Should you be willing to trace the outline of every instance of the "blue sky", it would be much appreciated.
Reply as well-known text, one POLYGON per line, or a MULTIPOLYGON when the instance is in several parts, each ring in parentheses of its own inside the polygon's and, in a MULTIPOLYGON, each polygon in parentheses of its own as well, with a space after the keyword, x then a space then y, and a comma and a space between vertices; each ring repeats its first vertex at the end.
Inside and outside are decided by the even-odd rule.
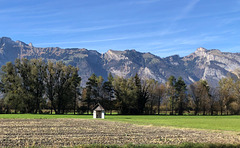
POLYGON ((240 52, 240 0, 38 0, 0 0, 0 37, 5 36, 12 38, 14 40, 20 40, 27 43, 32 42, 34 46, 39 47, 83 48, 100 51, 98 52, 103 53, 110 49, 117 50, 134 49, 141 52, 150 52, 159 56, 164 57, 176 54, 183 56, 187 55, 195 51, 199 47, 203 47, 209 49, 218 49, 229 52, 240 52))

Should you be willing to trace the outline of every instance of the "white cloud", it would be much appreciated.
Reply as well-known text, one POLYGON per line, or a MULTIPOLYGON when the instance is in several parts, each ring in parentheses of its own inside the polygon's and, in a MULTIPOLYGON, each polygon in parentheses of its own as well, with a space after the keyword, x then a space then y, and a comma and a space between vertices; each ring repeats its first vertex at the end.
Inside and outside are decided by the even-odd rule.
POLYGON ((227 25, 232 23, 239 22, 240 21, 240 17, 234 17, 230 18, 232 17, 228 17, 224 19, 221 19, 221 21, 220 25, 227 25))
POLYGON ((180 20, 187 16, 187 15, 196 5, 200 0, 192 0, 187 6, 183 8, 181 13, 179 13, 179 14, 175 19, 175 21, 180 20))
POLYGON ((194 36, 196 37, 184 38, 175 39, 173 42, 177 44, 188 45, 199 45, 203 44, 207 42, 219 41, 221 38, 220 36, 194 36))
POLYGON ((57 45, 70 44, 74 44, 85 43, 89 43, 102 42, 111 41, 118 40, 122 40, 126 38, 108 38, 110 39, 106 39, 92 40, 85 40, 73 41, 69 41, 65 42, 67 41, 63 42, 65 41, 61 42, 51 42, 43 43, 39 43, 33 44, 37 46, 46 45, 57 45))
POLYGON ((34 44, 38 46, 43 45, 56 45, 71 44, 88 43, 104 42, 111 41, 125 40, 130 39, 146 38, 150 37, 163 36, 177 33, 185 31, 186 30, 176 30, 172 31, 168 30, 161 30, 163 31, 158 31, 143 33, 127 34, 120 36, 108 38, 102 39, 85 40, 73 41, 63 42, 65 41, 61 42, 60 41, 58 42, 39 43, 36 43, 34 44))
MULTIPOLYGON (((158 20, 140 21, 131 21, 123 20, 125 21, 115 22, 115 24, 107 25, 102 25, 87 27, 82 27, 75 28, 70 25, 69 26, 50 28, 52 27, 46 28, 37 28, 21 31, 17 31, 14 33, 27 34, 31 34, 35 33, 39 35, 42 34, 62 34, 77 33, 94 31, 111 29, 116 28, 118 28, 126 26, 132 26, 145 24, 158 23, 165 20, 158 20)), ((27 23, 29 22, 24 22, 25 25, 30 25, 35 24, 35 22, 27 23)), ((50 23, 51 22, 47 21, 46 23, 50 23)), ((53 20, 52 20, 53 23, 55 21, 53 20)), ((42 23, 44 22, 39 22, 42 23)), ((52 15, 54 15, 53 13, 52 15)))

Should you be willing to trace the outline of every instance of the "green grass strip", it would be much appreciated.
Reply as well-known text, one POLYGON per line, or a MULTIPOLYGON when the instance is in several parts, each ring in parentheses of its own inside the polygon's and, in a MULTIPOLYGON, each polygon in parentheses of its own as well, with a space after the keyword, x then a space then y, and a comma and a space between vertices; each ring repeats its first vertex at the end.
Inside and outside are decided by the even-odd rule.
MULTIPOLYGON (((148 115, 106 115, 104 120, 122 122, 134 124, 145 125, 160 126, 164 126, 182 128, 190 128, 201 129, 214 130, 235 131, 240 132, 240 116, 186 116, 168 116, 148 115)), ((58 115, 38 114, 0 114, 0 119, 3 118, 14 119, 18 118, 23 119, 47 119, 68 118, 89 119, 93 119, 92 115, 58 115)))

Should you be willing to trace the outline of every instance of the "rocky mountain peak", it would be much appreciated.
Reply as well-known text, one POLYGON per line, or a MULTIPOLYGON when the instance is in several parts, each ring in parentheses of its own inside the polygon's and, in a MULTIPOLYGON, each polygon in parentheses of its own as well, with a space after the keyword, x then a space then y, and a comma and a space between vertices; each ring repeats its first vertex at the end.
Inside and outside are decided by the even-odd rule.
POLYGON ((0 39, 0 44, 15 44, 15 43, 11 38, 7 37, 3 37, 1 38, 0 39))
POLYGON ((191 60, 191 56, 193 58, 197 57, 201 58, 205 58, 209 56, 211 54, 210 51, 211 50, 208 50, 202 47, 198 48, 197 49, 194 53, 193 53, 187 56, 186 57, 186 58, 190 58, 191 60))
POLYGON ((31 47, 33 47, 33 44, 30 42, 28 45, 31 47))
POLYGON ((107 61, 114 60, 118 61, 122 60, 127 59, 127 56, 126 58, 123 51, 111 50, 111 49, 107 51, 104 55, 104 59, 109 60, 107 61))
POLYGON ((16 42, 19 46, 23 47, 24 46, 29 46, 29 45, 21 41, 17 40, 16 42))
POLYGON ((208 50, 202 47, 198 48, 197 49, 194 53, 197 55, 206 55, 206 54, 208 50))
POLYGON ((202 47, 199 48, 197 48, 196 52, 206 52, 208 50, 202 47))

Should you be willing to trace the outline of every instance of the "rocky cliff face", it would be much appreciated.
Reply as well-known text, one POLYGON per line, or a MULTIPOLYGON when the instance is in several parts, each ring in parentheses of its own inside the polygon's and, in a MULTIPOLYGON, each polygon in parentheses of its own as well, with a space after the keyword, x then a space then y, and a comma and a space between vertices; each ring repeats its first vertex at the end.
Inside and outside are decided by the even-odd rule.
POLYGON ((197 79, 193 79, 193 80, 204 79, 208 80, 208 82, 215 86, 216 86, 218 82, 221 78, 225 77, 229 74, 230 75, 232 75, 235 70, 240 68, 240 53, 231 53, 221 52, 220 50, 212 49, 214 50, 209 50, 202 48, 198 48, 195 52, 189 55, 190 56, 183 57, 184 65, 186 66, 188 73, 192 72, 193 76, 196 76, 197 79))
POLYGON ((161 58, 150 53, 143 53, 133 50, 118 51, 110 50, 103 54, 98 53, 97 51, 91 50, 74 48, 68 49, 63 49, 56 47, 42 48, 34 47, 31 43, 27 44, 20 41, 13 41, 9 38, 3 36, 0 40, 0 67, 9 61, 13 61, 17 58, 41 58, 45 60, 58 61, 63 61, 67 64, 70 64, 79 68, 79 73, 83 80, 82 84, 84 85, 90 75, 93 73, 101 75, 106 79, 109 72, 113 74, 127 78, 133 76, 137 73, 143 78, 152 78, 160 82, 165 82, 169 76, 173 75, 176 77, 181 77, 189 84, 200 79, 205 79, 214 86, 217 86, 219 80, 229 74, 233 73, 234 70, 240 68, 240 53, 225 53, 218 50, 208 50, 203 48, 199 48, 193 53, 184 57, 180 57, 176 55, 164 58, 161 58))

